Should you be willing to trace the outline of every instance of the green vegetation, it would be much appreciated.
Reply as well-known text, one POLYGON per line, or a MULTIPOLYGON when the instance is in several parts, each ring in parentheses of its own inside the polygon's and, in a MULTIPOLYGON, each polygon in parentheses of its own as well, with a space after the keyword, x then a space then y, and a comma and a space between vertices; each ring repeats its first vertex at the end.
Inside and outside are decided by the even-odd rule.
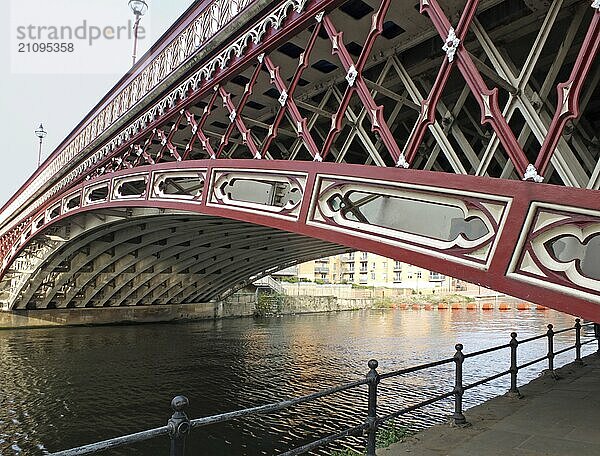
POLYGON ((436 305, 442 303, 450 304, 451 303, 465 303, 474 302, 474 298, 456 294, 449 294, 445 295, 439 294, 416 294, 412 295, 378 298, 375 302, 373 307, 377 308, 387 308, 394 307, 401 303, 411 305, 415 304, 420 305, 431 304, 436 305))
POLYGON ((256 305, 255 303, 254 317, 261 317, 276 316, 281 315, 284 303, 284 299, 283 295, 277 294, 273 294, 263 293, 258 295, 256 305))
POLYGON ((292 283, 297 283, 300 281, 298 277, 292 276, 288 277, 280 277, 277 279, 281 282, 292 283))
POLYGON ((414 433, 405 427, 396 427, 393 422, 390 426, 381 428, 377 431, 376 444, 377 448, 385 448, 395 443, 402 441, 406 438, 414 434, 414 433))
POLYGON ((291 277, 279 277, 278 280, 282 282, 293 283, 312 283, 312 281, 306 278, 300 278, 293 276, 289 276, 291 277))
POLYGON ((358 451, 348 448, 347 448, 343 450, 335 450, 329 454, 331 455, 329 456, 361 456, 365 453, 359 453, 358 451))
MULTIPOLYGON (((385 448, 395 443, 402 441, 415 433, 404 427, 398 427, 393 423, 389 426, 383 427, 378 430, 376 438, 376 448, 385 448)), ((365 452, 360 452, 349 448, 342 450, 334 450, 330 456, 363 456, 365 452)))

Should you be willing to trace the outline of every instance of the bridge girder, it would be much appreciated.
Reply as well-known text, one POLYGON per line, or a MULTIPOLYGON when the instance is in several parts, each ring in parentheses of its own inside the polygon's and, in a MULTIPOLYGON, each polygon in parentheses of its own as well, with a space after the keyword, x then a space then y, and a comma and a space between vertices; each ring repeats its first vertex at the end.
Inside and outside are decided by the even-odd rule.
POLYGON ((220 298, 259 276, 300 261, 355 249, 367 250, 466 280, 472 280, 500 291, 592 319, 600 309, 600 275, 595 261, 600 230, 600 202, 593 191, 471 176, 446 175, 442 183, 437 172, 406 170, 328 163, 239 160, 205 160, 182 163, 175 162, 115 172, 110 180, 100 177, 87 181, 39 211, 45 220, 17 250, 5 270, 5 307, 106 306, 182 303, 220 298), (19 266, 29 261, 30 246, 40 246, 40 240, 48 244, 45 255, 36 259, 35 270, 25 273, 30 281, 19 279, 19 266), (124 182, 143 182, 136 195, 118 193, 124 182), (74 195, 87 195, 78 207, 67 207, 74 195), (13 279, 22 287, 6 294, 13 279), (171 179, 178 179, 180 189, 170 191, 171 179), (59 243, 57 232, 70 237, 59 243))

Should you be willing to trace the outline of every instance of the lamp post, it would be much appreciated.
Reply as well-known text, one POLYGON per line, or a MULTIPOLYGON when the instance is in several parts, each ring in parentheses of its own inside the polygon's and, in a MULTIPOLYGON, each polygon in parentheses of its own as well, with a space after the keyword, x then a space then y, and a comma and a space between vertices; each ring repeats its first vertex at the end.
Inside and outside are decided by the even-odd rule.
POLYGON ((43 139, 46 137, 47 133, 44 129, 43 124, 39 124, 41 125, 35 131, 36 136, 39 138, 39 142, 38 163, 38 168, 41 164, 41 160, 42 148, 43 139))
POLYGON ((135 16, 135 23, 133 28, 134 32, 134 36, 133 61, 132 66, 135 65, 136 61, 137 47, 139 26, 142 16, 145 15, 148 9, 148 3, 144 0, 129 0, 128 4, 130 8, 135 16))

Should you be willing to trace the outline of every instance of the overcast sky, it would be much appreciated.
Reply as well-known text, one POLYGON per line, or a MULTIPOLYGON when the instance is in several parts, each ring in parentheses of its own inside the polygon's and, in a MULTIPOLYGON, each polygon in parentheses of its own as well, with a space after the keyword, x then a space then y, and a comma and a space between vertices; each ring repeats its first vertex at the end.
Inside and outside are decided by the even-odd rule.
MULTIPOLYGON (((0 166, 0 205, 7 201, 36 169, 38 157, 38 140, 34 133, 41 121, 48 133, 43 145, 43 159, 49 155, 95 105, 131 67, 132 43, 125 34, 121 39, 100 37, 90 45, 90 30, 86 40, 55 39, 50 35, 51 29, 41 30, 42 40, 37 40, 38 29, 33 29, 33 39, 25 27, 31 25, 75 28, 85 20, 87 26, 120 28, 124 34, 124 27, 133 16, 125 0, 4 0, 0 17, 0 61, 0 136, 3 146, 1 150, 3 162, 0 166), (27 44, 40 43, 44 41, 55 43, 74 43, 76 52, 41 53, 32 51, 18 53, 19 47, 27 51, 27 44)), ((193 2, 193 0, 149 0, 149 11, 142 21, 148 37, 140 42, 139 58, 193 2)))

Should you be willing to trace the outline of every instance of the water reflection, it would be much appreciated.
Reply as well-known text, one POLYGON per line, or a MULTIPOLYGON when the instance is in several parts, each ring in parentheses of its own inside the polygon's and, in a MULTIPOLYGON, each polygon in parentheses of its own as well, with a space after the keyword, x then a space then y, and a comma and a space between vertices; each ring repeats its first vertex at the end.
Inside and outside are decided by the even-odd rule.
MULTIPOLYGON (((182 393, 191 398, 190 417, 198 417, 293 397, 364 376, 368 358, 378 358, 381 372, 453 356, 455 342, 464 343, 466 353, 507 342, 513 329, 523 338, 542 332, 548 322, 559 328, 573 325, 573 318, 554 312, 518 311, 505 312, 376 310, 333 314, 294 316, 256 321, 245 319, 186 324, 6 331, 0 333, 0 455, 39 455, 167 423, 170 397, 182 393)), ((189 454, 196 454, 202 449, 204 454, 273 454, 351 424, 360 423, 366 411, 366 393, 364 389, 348 392, 274 416, 242 420, 193 431, 189 454)), ((381 387, 381 414, 449 390, 453 381, 451 365, 384 382, 381 387)), ((508 350, 465 362, 465 383, 509 368, 508 350)), ((399 423, 417 429, 443 419, 452 411, 447 401, 410 416, 399 423)), ((488 389, 479 388, 466 392, 464 404, 468 407, 507 390, 507 380, 500 380, 488 389)), ((155 441, 110 454, 154 456, 167 453, 167 441, 155 441)), ((543 356, 546 350, 544 340, 518 348, 521 359, 543 356)), ((556 350, 573 341, 573 334, 556 336, 556 350)), ((537 375, 538 366, 520 373, 521 383, 537 375)), ((556 358, 557 366, 574 357, 572 352, 556 358)))

